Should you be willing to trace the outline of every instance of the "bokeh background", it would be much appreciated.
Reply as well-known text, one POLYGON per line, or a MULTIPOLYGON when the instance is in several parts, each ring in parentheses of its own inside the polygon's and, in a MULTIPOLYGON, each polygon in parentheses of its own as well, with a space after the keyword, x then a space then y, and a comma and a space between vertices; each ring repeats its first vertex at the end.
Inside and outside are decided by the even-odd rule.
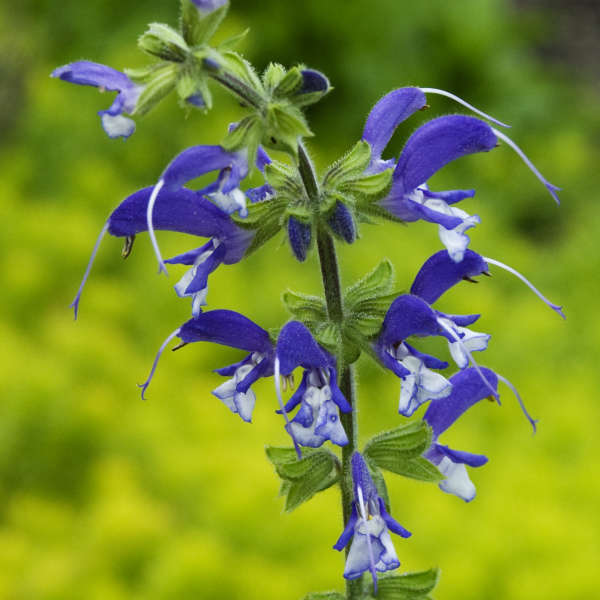
MULTIPOLYGON (((264 444, 287 444, 270 381, 258 383, 254 425, 244 424, 209 393, 222 381, 211 369, 239 360, 241 352, 200 343, 164 357, 145 403, 134 385, 144 379, 161 340, 189 316, 189 302, 177 299, 171 287, 180 272, 174 267, 168 280, 158 276, 147 238, 140 236, 128 261, 120 260, 120 240, 105 240, 83 297, 78 323, 68 309, 96 236, 110 210, 130 192, 153 183, 169 160, 188 145, 219 142, 228 123, 239 118, 241 108, 220 92, 211 116, 183 113, 172 96, 139 123, 137 132, 126 142, 106 138, 95 113, 111 103, 110 96, 48 78, 53 67, 84 57, 120 68, 147 64, 134 42, 149 21, 176 23, 178 2, 103 0, 74 1, 25 0, 0 6, 0 182, 2 310, 0 328, 0 598, 59 600, 299 599, 309 591, 342 588, 343 556, 330 549, 340 532, 339 492, 332 488, 290 515, 283 514, 276 478, 264 454, 264 444)), ((560 209, 512 151, 504 147, 456 162, 434 177, 433 188, 475 187, 479 193, 463 207, 484 221, 472 234, 472 248, 517 267, 566 310, 564 323, 513 277, 499 270, 479 285, 461 284, 438 303, 447 312, 483 312, 478 328, 494 335, 483 362, 515 382, 540 425, 535 438, 507 389, 501 407, 486 403, 476 406, 444 439, 453 447, 488 454, 489 464, 471 473, 479 495, 468 505, 432 486, 389 475, 394 515, 415 535, 394 541, 405 571, 441 566, 443 576, 434 597, 443 600, 577 600, 596 597, 599 544, 598 410, 600 329, 598 314, 600 146, 599 10, 597 2, 478 0, 276 2, 236 1, 220 34, 221 38, 252 27, 241 51, 261 69, 272 59, 289 65, 301 61, 328 73, 336 90, 309 113, 316 137, 309 147, 322 168, 358 140, 367 111, 384 92, 409 84, 449 89, 514 126, 510 133, 552 181, 564 188, 560 209)), ((287 317, 279 299, 284 288, 319 294, 316 258, 299 265, 279 238, 242 264, 221 268, 211 277, 210 306, 239 310, 267 328, 279 327, 287 317)), ((341 250, 344 282, 350 283, 387 255, 395 264, 399 289, 406 289, 423 260, 441 247, 434 226, 422 224, 362 228, 361 242, 341 250)), ((396 412, 399 381, 369 362, 360 360, 361 439, 402 422, 396 412)), ((406 137, 422 120, 459 109, 441 97, 430 97, 431 109, 399 127, 388 155, 398 154, 406 137)), ((182 236, 160 235, 165 255, 198 245, 182 236)))

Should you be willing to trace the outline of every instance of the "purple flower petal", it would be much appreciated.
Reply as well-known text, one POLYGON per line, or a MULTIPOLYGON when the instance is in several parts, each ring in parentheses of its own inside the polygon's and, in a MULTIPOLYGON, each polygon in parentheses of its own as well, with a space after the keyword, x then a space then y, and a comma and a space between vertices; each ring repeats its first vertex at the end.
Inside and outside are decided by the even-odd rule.
POLYGON ((387 145, 398 125, 418 110, 422 109, 426 103, 425 94, 417 87, 406 87, 392 91, 379 100, 368 115, 363 132, 362 139, 368 142, 372 151, 372 163, 381 157, 383 151, 387 145))
POLYGON ((227 193, 239 186, 240 181, 248 174, 248 167, 244 152, 227 152, 220 146, 199 145, 186 149, 173 159, 166 168, 161 177, 166 188, 182 186, 187 182, 209 172, 217 170, 230 169, 230 176, 223 181, 222 193, 227 193))
POLYGON ((448 290, 465 278, 477 276, 488 271, 488 266, 483 257, 470 250, 466 250, 463 260, 457 263, 452 260, 446 250, 442 250, 431 256, 420 269, 411 287, 410 292, 426 301, 427 303, 432 304, 448 290))
POLYGON ((227 4, 229 0, 190 0, 203 12, 208 13, 213 11, 227 4))
POLYGON ((378 498, 379 498, 376 487, 372 479, 365 461, 361 454, 356 451, 352 455, 351 461, 352 469, 352 474, 354 485, 354 496, 356 500, 359 496, 357 491, 358 487, 362 490, 362 494, 365 504, 368 504, 370 500, 376 503, 378 498))
POLYGON ((459 464, 465 464, 472 467, 480 467, 487 463, 488 459, 485 455, 475 454, 469 452, 450 449, 448 446, 444 446, 439 444, 435 444, 436 450, 441 454, 448 457, 453 462, 459 464))
POLYGON ((291 216, 288 221, 288 236, 291 248, 297 260, 302 262, 306 259, 308 250, 311 244, 312 234, 311 226, 303 223, 291 216))
MULTIPOLYGON (((447 429, 467 410, 482 399, 490 397, 491 391, 475 368, 466 368, 449 378, 453 386, 450 395, 444 398, 432 400, 423 418, 432 427, 435 439, 447 429)), ((484 367, 480 367, 486 380, 497 390, 498 378, 494 372, 484 367)))
POLYGON ((436 172, 448 163, 460 157, 470 154, 490 150, 496 146, 497 142, 496 136, 488 124, 476 118, 460 115, 451 115, 437 118, 420 127, 408 140, 400 156, 395 170, 393 187, 400 193, 408 193, 424 183, 436 172))
POLYGON ((439 334, 439 326, 434 312, 424 300, 414 295, 402 295, 393 302, 385 316, 379 341, 384 347, 393 346, 403 341, 411 335, 424 336, 435 335, 439 334))
POLYGON ((301 366, 306 369, 320 368, 324 368, 332 366, 333 359, 319 346, 306 326, 297 321, 291 321, 282 328, 277 341, 277 356, 280 362, 280 372, 284 375, 289 375, 296 367, 301 366))
POLYGON ((300 88, 297 93, 299 94, 319 92, 327 92, 331 86, 328 79, 322 72, 312 69, 303 69, 301 72, 303 80, 300 88))
POLYGON ((185 344, 200 341, 208 341, 252 352, 269 352, 272 348, 269 333, 244 316, 236 312, 228 310, 213 310, 201 314, 197 317, 189 320, 181 326, 178 336, 185 344))

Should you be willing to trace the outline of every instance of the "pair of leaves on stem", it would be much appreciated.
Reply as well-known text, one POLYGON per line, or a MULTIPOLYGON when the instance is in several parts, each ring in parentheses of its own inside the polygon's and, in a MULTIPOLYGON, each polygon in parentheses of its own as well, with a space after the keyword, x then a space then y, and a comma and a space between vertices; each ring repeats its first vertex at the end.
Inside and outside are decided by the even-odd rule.
POLYGON ((392 292, 394 285, 394 273, 392 263, 385 258, 377 267, 346 290, 343 299, 344 319, 339 323, 329 321, 325 300, 317 296, 311 296, 292 291, 285 292, 283 296, 284 303, 293 317, 305 323, 319 342, 332 353, 342 357, 344 364, 350 364, 358 359, 362 350, 372 355, 371 341, 380 331, 384 317, 391 303, 398 294, 392 292))
MULTIPOLYGON (((439 580, 440 573, 439 569, 436 568, 425 571, 388 576, 384 575, 378 578, 378 591, 377 596, 373 596, 373 590, 366 591, 362 598, 365 600, 370 600, 374 598, 377 600, 431 600, 429 594, 436 586, 439 580)), ((346 596, 342 593, 330 591, 332 592, 323 592, 311 593, 305 596, 303 600, 346 600, 346 596)))
MULTIPOLYGON (((432 435, 431 429, 424 421, 417 421, 374 436, 366 445, 363 452, 379 494, 389 508, 389 499, 385 482, 381 470, 382 469, 413 479, 428 482, 439 482, 443 477, 437 468, 420 455, 431 445, 432 435)), ((339 481, 340 471, 339 459, 328 449, 303 449, 303 457, 299 460, 293 448, 267 446, 266 451, 268 457, 282 481, 280 495, 285 497, 285 511, 291 511, 310 499, 317 493, 330 487, 339 481)))

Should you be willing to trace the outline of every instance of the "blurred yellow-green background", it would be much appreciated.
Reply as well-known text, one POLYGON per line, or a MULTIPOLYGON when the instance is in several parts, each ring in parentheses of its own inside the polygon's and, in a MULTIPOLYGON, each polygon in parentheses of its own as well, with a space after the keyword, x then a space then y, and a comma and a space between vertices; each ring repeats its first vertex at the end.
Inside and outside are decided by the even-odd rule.
MULTIPOLYGON (((0 181, 2 313, 0 331, 0 598, 14 600, 300 599, 311 590, 342 589, 343 556, 331 549, 340 531, 339 495, 332 488, 290 515, 283 514, 276 478, 264 455, 264 444, 287 444, 270 381, 259 382, 253 425, 244 424, 209 393, 222 379, 210 370, 241 359, 241 352, 200 343, 164 357, 145 403, 134 385, 144 379, 162 339, 189 316, 189 304, 172 292, 179 270, 172 268, 169 279, 158 277, 147 238, 141 235, 129 260, 120 260, 120 240, 105 240, 83 296, 78 323, 68 309, 96 236, 110 210, 130 192, 154 182, 169 159, 190 144, 219 142, 228 123, 239 118, 242 110, 225 94, 216 93, 217 108, 207 117, 195 112, 186 117, 172 96, 143 120, 127 143, 106 138, 95 113, 110 104, 111 96, 48 78, 54 67, 83 57, 120 68, 147 64, 134 42, 150 21, 176 23, 178 1, 76 0, 24 0, 0 7, 0 181)), ((555 301, 564 304, 568 321, 561 321, 513 277, 496 269, 492 280, 458 286, 438 304, 448 312, 483 312, 478 328, 494 335, 482 362, 513 380, 540 424, 535 438, 508 390, 501 406, 478 404, 443 440, 453 447, 488 454, 490 463, 471 473, 479 494, 469 505, 426 484, 388 476, 394 514, 414 535, 394 542, 405 571, 442 567, 437 600, 577 600, 598 597, 599 540, 598 411, 600 329, 599 298, 600 81, 597 68, 600 13, 596 2, 479 0, 255 2, 237 1, 220 34, 222 38, 252 27, 242 52, 261 69, 272 59, 288 65, 302 61, 329 74, 336 90, 309 114, 316 137, 309 147, 322 168, 358 140, 367 111, 384 92, 408 84, 448 89, 514 126, 510 133, 552 181, 563 188, 560 209, 512 151, 503 146, 488 154, 462 159, 433 177, 433 189, 476 187, 477 195, 462 206, 483 219, 472 235, 472 248, 523 271, 555 301)), ((266 328, 278 327, 287 317, 279 300, 284 288, 320 293, 315 257, 298 265, 279 238, 244 263, 219 269, 210 279, 210 306, 239 310, 266 328)), ((421 263, 440 246, 434 226, 420 222, 411 226, 363 227, 361 242, 341 250, 345 283, 363 274, 386 255, 395 263, 399 288, 407 288, 421 263)), ((402 422, 396 411, 399 381, 367 361, 359 362, 361 439, 402 422)), ((397 155, 405 138, 422 120, 457 110, 458 106, 432 95, 431 109, 402 125, 387 152, 397 155)), ((160 235, 165 255, 198 245, 182 236, 160 235)))

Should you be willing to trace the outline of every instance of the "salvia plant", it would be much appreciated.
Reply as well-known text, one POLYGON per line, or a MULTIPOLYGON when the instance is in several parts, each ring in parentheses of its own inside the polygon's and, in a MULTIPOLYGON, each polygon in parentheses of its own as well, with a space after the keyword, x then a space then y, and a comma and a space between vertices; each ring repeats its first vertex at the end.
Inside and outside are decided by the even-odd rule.
POLYGON ((383 472, 437 484, 442 491, 470 502, 476 494, 468 469, 484 466, 487 457, 443 444, 443 434, 469 408, 485 398, 499 402, 500 382, 513 392, 535 432, 536 422, 527 412, 515 387, 502 375, 477 363, 473 353, 486 350, 491 335, 470 329, 480 314, 446 314, 435 308, 436 301, 452 287, 488 275, 496 266, 517 276, 551 309, 564 316, 526 277, 508 265, 470 249, 468 231, 481 221, 456 205, 475 194, 473 189, 438 191, 429 189, 427 180, 450 161, 505 145, 513 149, 558 203, 557 190, 500 128, 508 127, 449 92, 433 88, 403 87, 382 96, 367 116, 360 140, 322 173, 317 173, 304 143, 312 134, 304 111, 332 91, 326 75, 302 64, 289 68, 271 62, 261 75, 234 49, 245 33, 214 46, 210 41, 229 9, 227 0, 182 0, 179 28, 153 22, 137 43, 154 60, 147 67, 121 72, 95 62, 77 61, 54 70, 52 77, 117 93, 112 104, 98 114, 108 136, 128 138, 135 130, 134 118, 146 114, 173 91, 185 106, 208 112, 212 105, 211 87, 222 86, 241 104, 240 119, 225 131, 220 145, 197 145, 184 150, 169 163, 153 184, 126 197, 107 218, 72 306, 76 318, 82 290, 101 240, 106 233, 124 239, 123 256, 130 254, 136 236, 147 231, 162 272, 169 263, 189 267, 174 289, 179 297, 191 299, 191 318, 170 334, 162 345, 141 391, 144 397, 164 348, 177 339, 176 348, 202 340, 243 350, 240 361, 216 370, 225 380, 212 393, 244 421, 250 422, 256 399, 252 386, 259 378, 272 378, 282 424, 291 441, 290 447, 267 447, 266 452, 278 476, 288 512, 334 484, 340 487, 343 521, 339 538, 332 547, 345 553, 346 592, 317 592, 305 597, 314 600, 427 598, 437 583, 438 569, 399 575, 390 574, 400 566, 391 533, 404 539, 412 534, 393 517, 383 472), (325 294, 319 297, 288 290, 281 296, 292 317, 275 335, 236 311, 217 309, 206 310, 209 275, 222 264, 235 264, 257 251, 283 230, 295 259, 302 263, 316 246, 325 294), (418 268, 407 293, 395 293, 393 266, 386 258, 360 280, 343 289, 335 246, 358 242, 360 224, 385 224, 394 227, 421 220, 434 224, 443 247, 418 268), (408 418, 423 404, 428 404, 422 419, 402 423, 373 437, 359 450, 357 414, 358 398, 352 367, 363 352, 400 379, 399 414, 408 418), (397 126, 427 105, 430 96, 445 95, 476 115, 452 114, 427 121, 408 138, 398 158, 384 158, 385 149, 397 126), (168 230, 188 235, 192 249, 164 261, 155 232, 168 230), (437 335, 447 340, 449 361, 419 351, 420 339, 437 335), (191 189, 185 184, 204 174, 212 174, 212 182, 202 189, 191 189), (302 371, 299 384, 287 402, 283 398, 298 368, 302 371), (250 188, 244 183, 252 172, 261 173, 262 185, 250 188), (281 160, 272 160, 268 151, 276 151, 281 160), (455 366, 453 375, 446 374, 451 361, 455 366))

